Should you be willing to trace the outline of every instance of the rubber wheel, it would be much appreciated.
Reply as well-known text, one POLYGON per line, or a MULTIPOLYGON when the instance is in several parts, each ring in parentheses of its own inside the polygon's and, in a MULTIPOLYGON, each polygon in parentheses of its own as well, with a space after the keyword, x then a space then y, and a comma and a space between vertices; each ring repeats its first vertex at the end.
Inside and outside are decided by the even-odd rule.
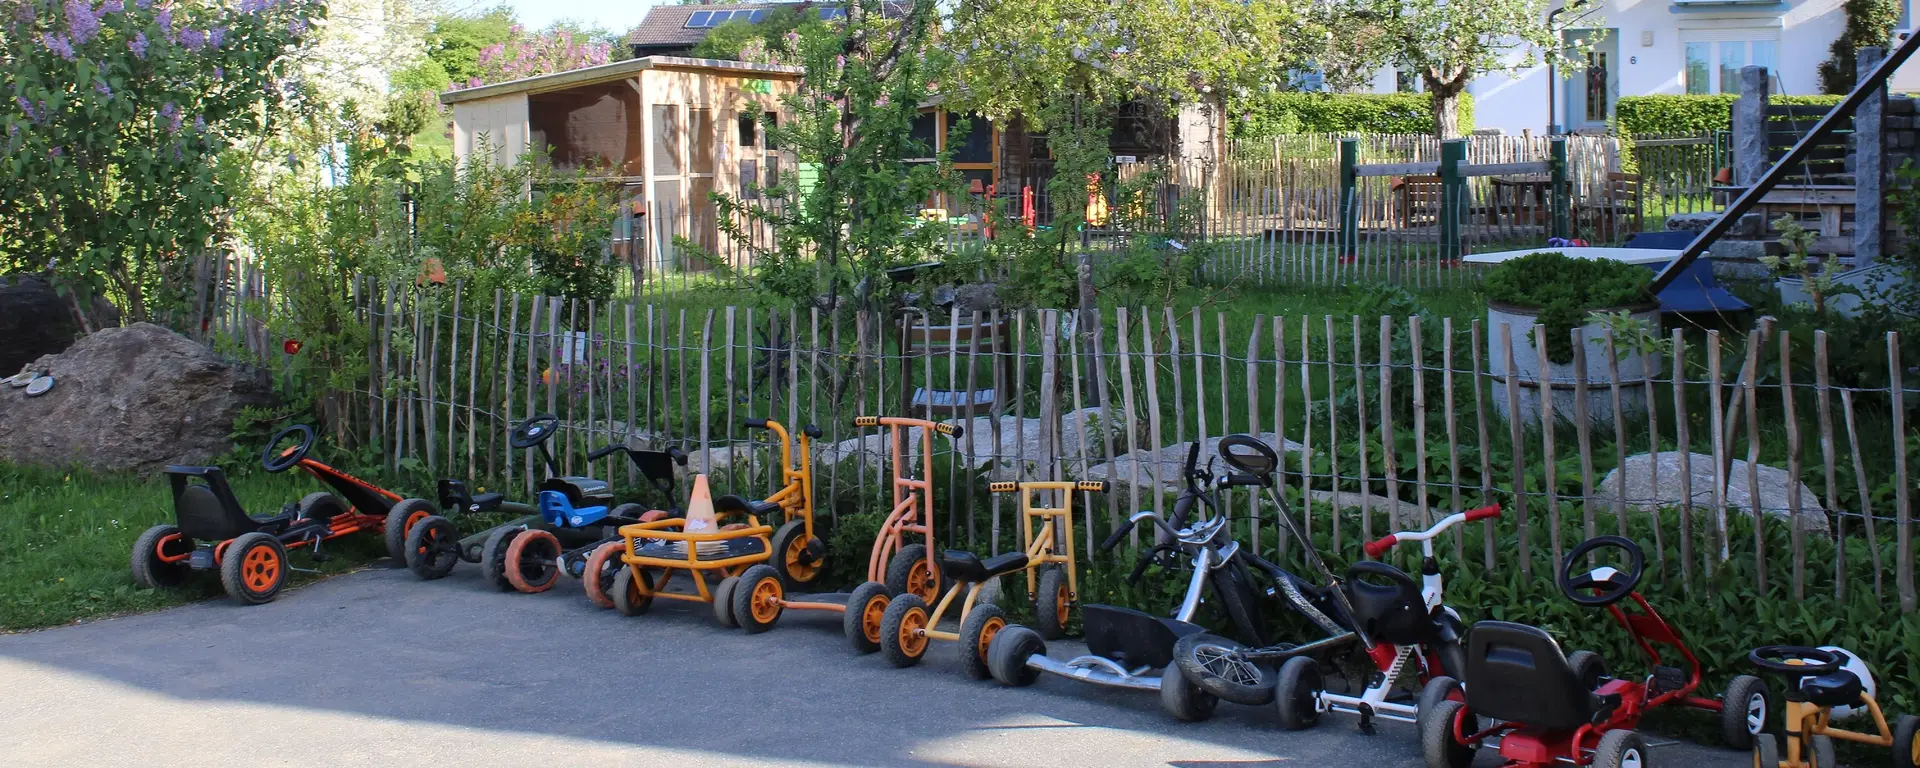
POLYGON ((929 603, 937 598, 938 580, 934 573, 925 546, 920 544, 912 544, 903 547, 894 554, 887 567, 884 581, 891 595, 897 596, 910 593, 919 597, 923 603, 929 603))
POLYGON ((1762 733, 1755 736, 1752 752, 1754 768, 1779 768, 1781 761, 1780 751, 1775 737, 1771 734, 1762 733))
POLYGON ((1066 574, 1061 568, 1053 567, 1044 570, 1040 577, 1034 600, 1033 610, 1036 617, 1035 628, 1044 639, 1053 640, 1065 637, 1073 601, 1066 574))
POLYGON ((189 554, 194 546, 192 541, 179 536, 179 527, 163 524, 150 527, 136 540, 131 552, 130 567, 132 579, 137 586, 144 588, 174 588, 184 584, 191 575, 191 568, 185 560, 169 563, 161 560, 163 545, 167 555, 189 554), (170 537, 176 537, 163 544, 170 537))
POLYGON ((1038 633, 1024 626, 1012 625, 999 632, 990 644, 988 651, 988 667, 993 678, 1003 686, 1022 687, 1030 685, 1038 679, 1039 671, 1027 665, 1028 659, 1036 655, 1044 656, 1046 652, 1045 641, 1038 633))
POLYGON ((1762 731, 1766 726, 1770 708, 1768 700, 1768 689, 1764 681, 1752 675, 1739 675, 1730 680, 1722 696, 1723 708, 1721 715, 1721 738, 1728 748, 1745 751, 1751 748, 1753 735, 1762 731))
POLYGON ((511 541, 527 529, 511 527, 496 530, 486 540, 482 547, 480 561, 483 581, 501 591, 513 591, 513 586, 505 576, 507 549, 511 541))
POLYGON ((864 654, 872 653, 881 649, 883 619, 890 602, 890 594, 885 585, 877 582, 866 582, 855 588, 848 598, 843 621, 843 631, 850 645, 857 653, 864 654))
POLYGON ((730 596, 734 619, 743 630, 750 634, 760 633, 772 628, 777 622, 784 610, 780 602, 786 596, 780 572, 774 567, 765 563, 752 566, 741 575, 730 596))
POLYGON ((1893 765, 1897 768, 1915 768, 1920 765, 1920 717, 1909 715, 1901 715, 1894 721, 1893 736, 1893 765))
POLYGON ((962 671, 970 680, 985 680, 992 676, 988 663, 988 656, 993 638, 1008 626, 1004 612, 996 605, 981 603, 974 606, 963 621, 959 632, 958 651, 962 671))
POLYGON ((348 506, 342 499, 330 492, 313 492, 303 497, 297 505, 298 518, 324 521, 348 510, 348 506))
POLYGON ((414 527, 429 517, 439 515, 440 510, 434 502, 417 498, 409 498, 396 503, 386 516, 383 533, 388 555, 397 567, 410 566, 408 536, 414 527))
POLYGON ((1275 680, 1274 701, 1281 726, 1288 730, 1301 730, 1315 725, 1318 719, 1317 700, 1322 688, 1321 674, 1316 661, 1306 657, 1294 657, 1286 661, 1279 670, 1275 680))
POLYGON ((716 621, 724 627, 729 628, 737 628, 739 624, 735 617, 732 594, 741 580, 739 576, 729 576, 722 579, 713 590, 713 597, 712 608, 716 621))
POLYGON ((1159 689, 1162 707, 1175 718, 1184 722, 1199 722, 1211 718, 1217 706, 1218 699, 1192 683, 1182 674, 1178 664, 1170 663, 1162 670, 1159 689))
POLYGON ((1591 763, 1592 768, 1645 768, 1649 765, 1647 745, 1643 737, 1633 730, 1617 729, 1602 734, 1591 763))
POLYGON ((529 530, 523 535, 515 537, 508 545, 505 555, 504 572, 507 579, 514 589, 524 593, 539 593, 550 589, 557 581, 561 570, 558 561, 561 556, 562 548, 557 538, 550 532, 542 530, 529 530))
POLYGON ((1270 703, 1274 694, 1272 674, 1265 667, 1246 660, 1241 653, 1247 648, 1237 641, 1202 632, 1182 636, 1173 648, 1173 663, 1181 667, 1182 675, 1210 694, 1227 701, 1248 706, 1260 706, 1270 703))
MULTIPOLYGON (((1418 735, 1422 753, 1428 768, 1467 768, 1471 766, 1478 750, 1476 745, 1460 743, 1455 737, 1454 722, 1467 710, 1464 702, 1443 700, 1430 712, 1422 709, 1418 726, 1418 735)), ((1472 719, 1471 712, 1465 712, 1467 718, 1472 719)))
POLYGON ((1813 768, 1836 768, 1839 764, 1837 760, 1835 744, 1831 737, 1826 735, 1813 735, 1810 740, 1810 753, 1807 757, 1812 761, 1813 768))
POLYGON ((415 575, 424 580, 435 580, 449 575, 460 560, 458 531, 450 520, 436 514, 414 523, 407 535, 405 543, 405 564, 415 575))
POLYGON ((1436 711, 1441 703, 1448 701, 1464 701, 1464 691, 1462 685, 1456 679, 1442 675, 1432 678, 1422 688, 1416 700, 1416 732, 1423 732, 1426 720, 1430 712, 1436 711))
POLYGON ((801 520, 791 520, 781 526, 771 539, 772 565, 787 584, 798 586, 810 584, 819 578, 823 564, 822 558, 814 556, 825 551, 818 539, 807 536, 805 522, 801 520))
POLYGON ((926 603, 914 593, 896 595, 890 602, 882 618, 881 633, 881 650, 888 663, 895 667, 906 667, 916 665, 925 654, 930 640, 921 632, 929 628, 929 613, 926 603))
POLYGON ((612 591, 615 610, 625 616, 636 616, 646 613, 655 597, 651 576, 630 566, 620 570, 614 579, 612 591))
POLYGON ((243 604, 261 604, 273 601, 284 584, 287 574, 287 561, 285 548, 277 538, 263 532, 251 532, 234 539, 226 548, 221 565, 222 586, 230 597, 243 604))
POLYGON ((624 541, 611 541, 603 543, 594 549, 587 560, 582 578, 583 588, 587 597, 595 604, 604 608, 613 608, 611 592, 614 577, 617 571, 625 566, 619 557, 627 551, 624 541))
POLYGON ((1576 650, 1567 656, 1569 666, 1574 672, 1576 677, 1588 691, 1597 690, 1601 684, 1610 674, 1604 658, 1590 650, 1576 650))

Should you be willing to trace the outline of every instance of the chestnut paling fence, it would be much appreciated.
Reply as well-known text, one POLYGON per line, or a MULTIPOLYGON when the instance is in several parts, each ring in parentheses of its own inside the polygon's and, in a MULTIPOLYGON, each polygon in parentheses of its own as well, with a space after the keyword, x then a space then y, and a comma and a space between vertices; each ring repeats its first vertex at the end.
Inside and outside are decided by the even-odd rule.
MULTIPOLYGON (((1549 580, 1563 550, 1583 535, 1629 530, 1650 544, 1655 576, 1693 586, 1730 567, 1794 598, 1867 589, 1915 609, 1908 466, 1910 392, 1896 334, 1884 337, 1884 353, 1847 350, 1848 369, 1833 366, 1826 331, 1795 335, 1764 322, 1747 332, 1689 331, 1626 340, 1600 329, 1570 330, 1576 375, 1552 376, 1553 397, 1540 397, 1538 383, 1497 373, 1549 354, 1544 329, 1490 327, 1485 317, 1280 317, 1153 308, 1091 313, 1047 311, 833 315, 754 308, 588 301, 358 281, 355 320, 369 327, 364 385, 338 402, 330 429, 347 442, 380 447, 390 463, 497 487, 529 489, 545 470, 504 441, 510 426, 532 414, 557 413, 569 426, 552 445, 565 470, 636 481, 622 464, 589 465, 586 451, 613 442, 688 450, 694 470, 711 470, 736 489, 772 485, 767 437, 740 424, 751 415, 822 427, 815 454, 824 517, 872 508, 887 486, 883 437, 851 426, 856 414, 911 415, 966 423, 964 438, 935 438, 934 480, 950 503, 937 523, 946 540, 989 551, 1011 547, 1018 505, 985 491, 985 479, 1103 478, 1113 491, 1080 499, 1077 540, 1085 549, 1133 508, 1168 509, 1188 442, 1248 431, 1278 447, 1296 510, 1311 534, 1372 537, 1491 501, 1503 503, 1518 542, 1496 546, 1490 524, 1453 538, 1456 556, 1478 549, 1483 567, 1549 580), (1677 452, 1637 481, 1612 471, 1651 451, 1677 452), (1734 524, 1756 506, 1762 514, 1754 527, 1734 524)), ((293 382, 307 363, 244 307, 272 306, 272 301, 230 301, 206 323, 211 336, 293 382)), ((1261 551, 1297 546, 1249 491, 1229 493, 1226 505, 1261 551)))

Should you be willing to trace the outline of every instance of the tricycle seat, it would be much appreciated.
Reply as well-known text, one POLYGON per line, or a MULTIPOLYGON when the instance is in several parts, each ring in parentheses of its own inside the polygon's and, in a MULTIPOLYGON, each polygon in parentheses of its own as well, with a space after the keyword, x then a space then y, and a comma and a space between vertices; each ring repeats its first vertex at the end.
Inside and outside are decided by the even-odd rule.
POLYGON ((735 494, 726 494, 713 498, 713 505, 717 514, 748 514, 758 517, 766 517, 778 512, 782 507, 777 503, 761 500, 749 501, 735 494))
POLYGON ((489 511, 499 508, 505 499, 505 494, 498 492, 485 492, 472 497, 470 511, 489 511))
POLYGON ((972 552, 961 550, 945 550, 941 553, 939 565, 942 573, 956 582, 965 584, 980 583, 996 576, 1025 568, 1029 559, 1024 552, 1008 552, 984 561, 972 552))
POLYGON ((1840 669, 1828 674, 1803 678, 1799 684, 1799 693, 1808 702, 1817 706, 1829 708, 1858 705, 1864 689, 1860 678, 1850 670, 1840 669))
POLYGON ((1480 716, 1525 724, 1552 731, 1574 731, 1610 714, 1619 703, 1619 694, 1602 695, 1586 687, 1554 639, 1543 628, 1503 621, 1480 621, 1469 632, 1466 677, 1467 705, 1480 716))
POLYGON ((1090 604, 1082 607, 1086 644, 1093 654, 1112 660, 1129 669, 1144 667, 1159 669, 1172 662, 1174 645, 1180 637, 1203 631, 1202 627, 1175 619, 1159 617, 1132 609, 1110 605, 1090 604))

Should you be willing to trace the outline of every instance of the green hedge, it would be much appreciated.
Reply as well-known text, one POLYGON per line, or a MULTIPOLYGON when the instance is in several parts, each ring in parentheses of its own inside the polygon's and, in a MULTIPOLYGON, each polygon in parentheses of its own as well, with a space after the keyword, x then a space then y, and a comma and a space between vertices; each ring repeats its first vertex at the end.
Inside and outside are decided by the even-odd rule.
MULTIPOLYGON (((1672 135, 1696 135, 1731 129, 1730 110, 1736 96, 1732 94, 1676 95, 1621 96, 1616 105, 1617 132, 1629 136, 1672 135)), ((1776 96, 1771 99, 1774 104, 1811 104, 1831 106, 1840 102, 1843 97, 1822 95, 1808 96, 1776 96)))
MULTIPOLYGON (((1424 93, 1362 94, 1335 94, 1312 92, 1280 92, 1251 97, 1237 104, 1233 133, 1236 138, 1263 138, 1277 135, 1327 133, 1431 134, 1435 131, 1430 96, 1424 93)), ((1469 94, 1462 94, 1458 105, 1461 130, 1469 133, 1474 127, 1473 99, 1469 94)))

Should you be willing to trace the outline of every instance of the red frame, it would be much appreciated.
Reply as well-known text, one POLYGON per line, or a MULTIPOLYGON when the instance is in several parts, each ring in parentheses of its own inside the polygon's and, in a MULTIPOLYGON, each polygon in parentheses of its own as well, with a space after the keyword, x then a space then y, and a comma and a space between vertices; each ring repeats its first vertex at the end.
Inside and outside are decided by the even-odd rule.
MULTIPOLYGON (((318 461, 303 456, 296 465, 338 492, 348 504, 347 510, 329 519, 326 534, 317 539, 323 541, 363 531, 385 532, 386 515, 368 513, 361 508, 383 500, 389 504, 398 503, 404 497, 318 461)), ((155 543, 155 552, 162 563, 179 563, 190 558, 194 548, 178 554, 167 554, 166 546, 185 539, 175 532, 161 538, 155 543)), ((290 540, 283 535, 278 535, 286 549, 296 549, 313 543, 316 539, 303 535, 290 540)), ((225 550, 232 539, 212 543, 215 567, 221 564, 225 550)))
POLYGON ((1618 694, 1621 701, 1605 722, 1583 726, 1573 731, 1554 731, 1513 722, 1503 723, 1472 734, 1462 733, 1464 709, 1453 722, 1454 738, 1460 743, 1477 746, 1488 737, 1500 736, 1499 752, 1506 768, 1528 768, 1558 764, 1588 765, 1602 735, 1611 730, 1636 728, 1647 709, 1673 704, 1720 714, 1724 707, 1722 701, 1694 696, 1701 682, 1701 663, 1672 627, 1637 591, 1628 594, 1641 610, 1629 614, 1616 603, 1606 608, 1646 655, 1653 666, 1661 666, 1662 658, 1656 646, 1671 646, 1685 661, 1690 674, 1682 687, 1650 697, 1644 680, 1610 680, 1595 692, 1603 695, 1618 694))

